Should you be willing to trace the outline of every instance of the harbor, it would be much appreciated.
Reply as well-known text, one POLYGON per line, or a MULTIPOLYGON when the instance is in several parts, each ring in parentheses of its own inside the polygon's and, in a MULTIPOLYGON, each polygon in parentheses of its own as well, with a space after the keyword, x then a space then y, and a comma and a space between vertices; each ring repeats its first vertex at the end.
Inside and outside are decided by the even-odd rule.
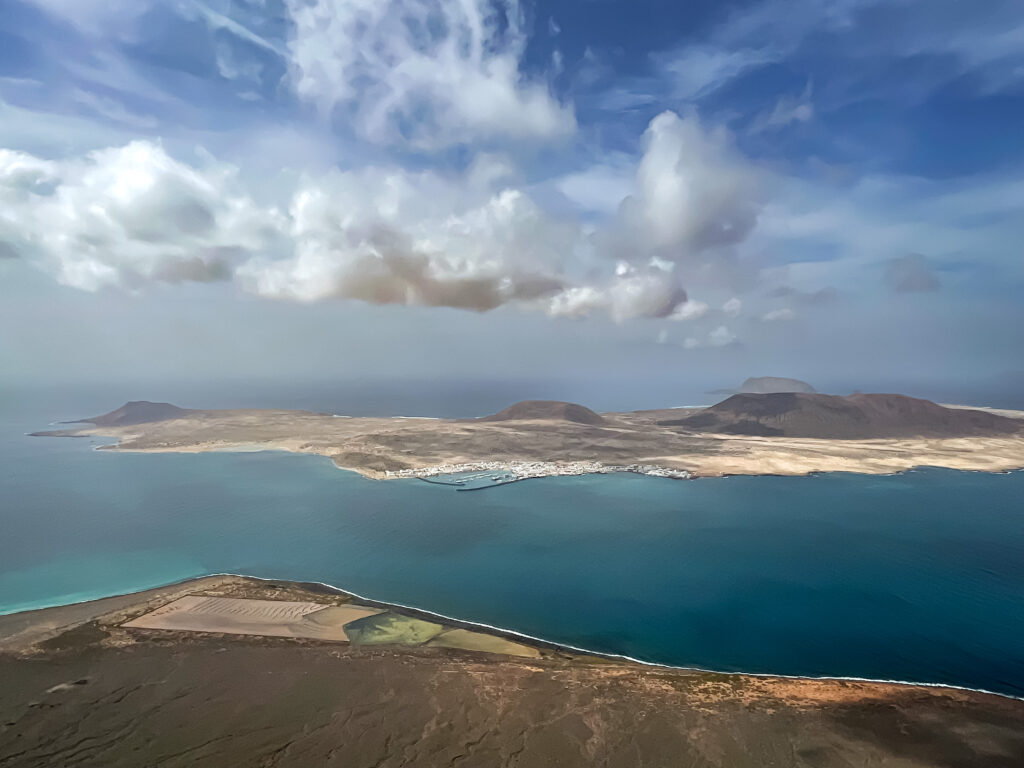
POLYGON ((442 465, 385 472, 387 478, 415 478, 433 484, 452 487, 457 491, 482 490, 533 478, 626 472, 675 479, 689 479, 692 475, 685 470, 673 469, 649 464, 607 465, 591 461, 572 462, 486 462, 442 465))
POLYGON ((429 476, 419 476, 418 479, 428 483, 453 487, 458 491, 467 491, 482 490, 519 481, 524 478, 510 471, 496 473, 488 471, 457 474, 448 474, 429 476))

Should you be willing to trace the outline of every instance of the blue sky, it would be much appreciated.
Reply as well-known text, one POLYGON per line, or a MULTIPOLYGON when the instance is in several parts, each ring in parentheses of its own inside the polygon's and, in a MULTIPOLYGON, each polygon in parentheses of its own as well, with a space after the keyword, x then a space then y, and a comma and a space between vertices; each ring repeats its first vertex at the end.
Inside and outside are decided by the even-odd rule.
POLYGON ((852 388, 877 382, 981 380, 1024 369, 1024 5, 1000 0, 768 0, 740 2, 427 0, 5 0, 0 51, 0 320, 16 332, 0 338, 9 378, 127 376, 441 376, 620 377, 625 368, 640 376, 730 382, 750 374, 797 375, 852 388))

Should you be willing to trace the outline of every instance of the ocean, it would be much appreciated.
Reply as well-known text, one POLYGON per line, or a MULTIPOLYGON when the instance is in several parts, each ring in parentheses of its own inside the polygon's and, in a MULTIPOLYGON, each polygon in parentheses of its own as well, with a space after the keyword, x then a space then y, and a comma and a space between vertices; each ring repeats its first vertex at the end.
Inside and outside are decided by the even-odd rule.
MULTIPOLYGON (((836 474, 802 478, 760 477, 677 481, 631 475, 546 478, 468 494, 414 480, 375 482, 335 468, 327 459, 272 452, 194 455, 113 453, 91 450, 103 440, 26 437, 54 420, 111 410, 127 398, 102 393, 58 395, 4 397, 0 420, 0 614, 139 590, 199 575, 224 572, 323 582, 375 599, 407 605, 568 645, 658 663, 715 670, 817 676, 840 676, 950 684, 1024 696, 1024 472, 989 474, 926 469, 888 477, 836 474)), ((475 415, 507 403, 506 393, 486 390, 426 406, 391 394, 393 413, 405 415, 475 415)), ((387 407, 371 390, 347 399, 352 413, 378 412, 387 407)), ((312 398, 259 403, 330 410, 337 404, 312 398)), ((180 405, 231 405, 232 393, 223 392, 180 405)))

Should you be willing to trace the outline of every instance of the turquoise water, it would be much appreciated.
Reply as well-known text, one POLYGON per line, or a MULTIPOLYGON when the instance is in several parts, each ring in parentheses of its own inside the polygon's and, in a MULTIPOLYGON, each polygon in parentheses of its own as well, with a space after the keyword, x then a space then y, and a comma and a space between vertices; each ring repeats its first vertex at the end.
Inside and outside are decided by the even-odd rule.
POLYGON ((544 479, 469 494, 412 480, 375 482, 336 469, 325 459, 274 453, 183 455, 119 454, 89 450, 95 441, 22 437, 22 432, 46 425, 21 413, 6 418, 0 446, 0 613, 131 591, 210 572, 238 572, 266 577, 324 581, 373 598, 414 606, 575 646, 663 663, 735 671, 848 676, 955 684, 1024 696, 1024 473, 994 475, 930 469, 892 477, 842 475, 674 481, 629 475, 544 479))

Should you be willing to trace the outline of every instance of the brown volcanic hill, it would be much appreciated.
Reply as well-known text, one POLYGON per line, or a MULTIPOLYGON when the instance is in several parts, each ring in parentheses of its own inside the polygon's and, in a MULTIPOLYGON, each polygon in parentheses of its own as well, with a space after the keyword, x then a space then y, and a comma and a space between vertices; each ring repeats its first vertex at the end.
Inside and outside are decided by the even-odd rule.
POLYGON ((770 377, 752 377, 745 380, 741 386, 739 393, 760 394, 785 393, 816 393, 815 387, 803 381, 790 378, 770 377))
POLYGON ((666 426, 680 426, 697 431, 744 435, 842 439, 869 439, 874 438, 987 436, 1018 433, 1023 428, 1019 421, 983 411, 944 407, 930 401, 896 394, 860 394, 841 396, 801 393, 776 393, 772 394, 738 394, 687 418, 658 422, 666 426))
POLYGON ((188 415, 191 411, 166 403, 158 403, 146 401, 130 401, 117 409, 104 415, 78 420, 82 423, 91 423, 97 426, 122 426, 170 420, 188 415))
POLYGON ((481 418, 480 421, 537 420, 546 420, 565 421, 596 426, 605 424, 604 418, 588 408, 577 404, 559 401, 521 401, 493 415, 481 418))

